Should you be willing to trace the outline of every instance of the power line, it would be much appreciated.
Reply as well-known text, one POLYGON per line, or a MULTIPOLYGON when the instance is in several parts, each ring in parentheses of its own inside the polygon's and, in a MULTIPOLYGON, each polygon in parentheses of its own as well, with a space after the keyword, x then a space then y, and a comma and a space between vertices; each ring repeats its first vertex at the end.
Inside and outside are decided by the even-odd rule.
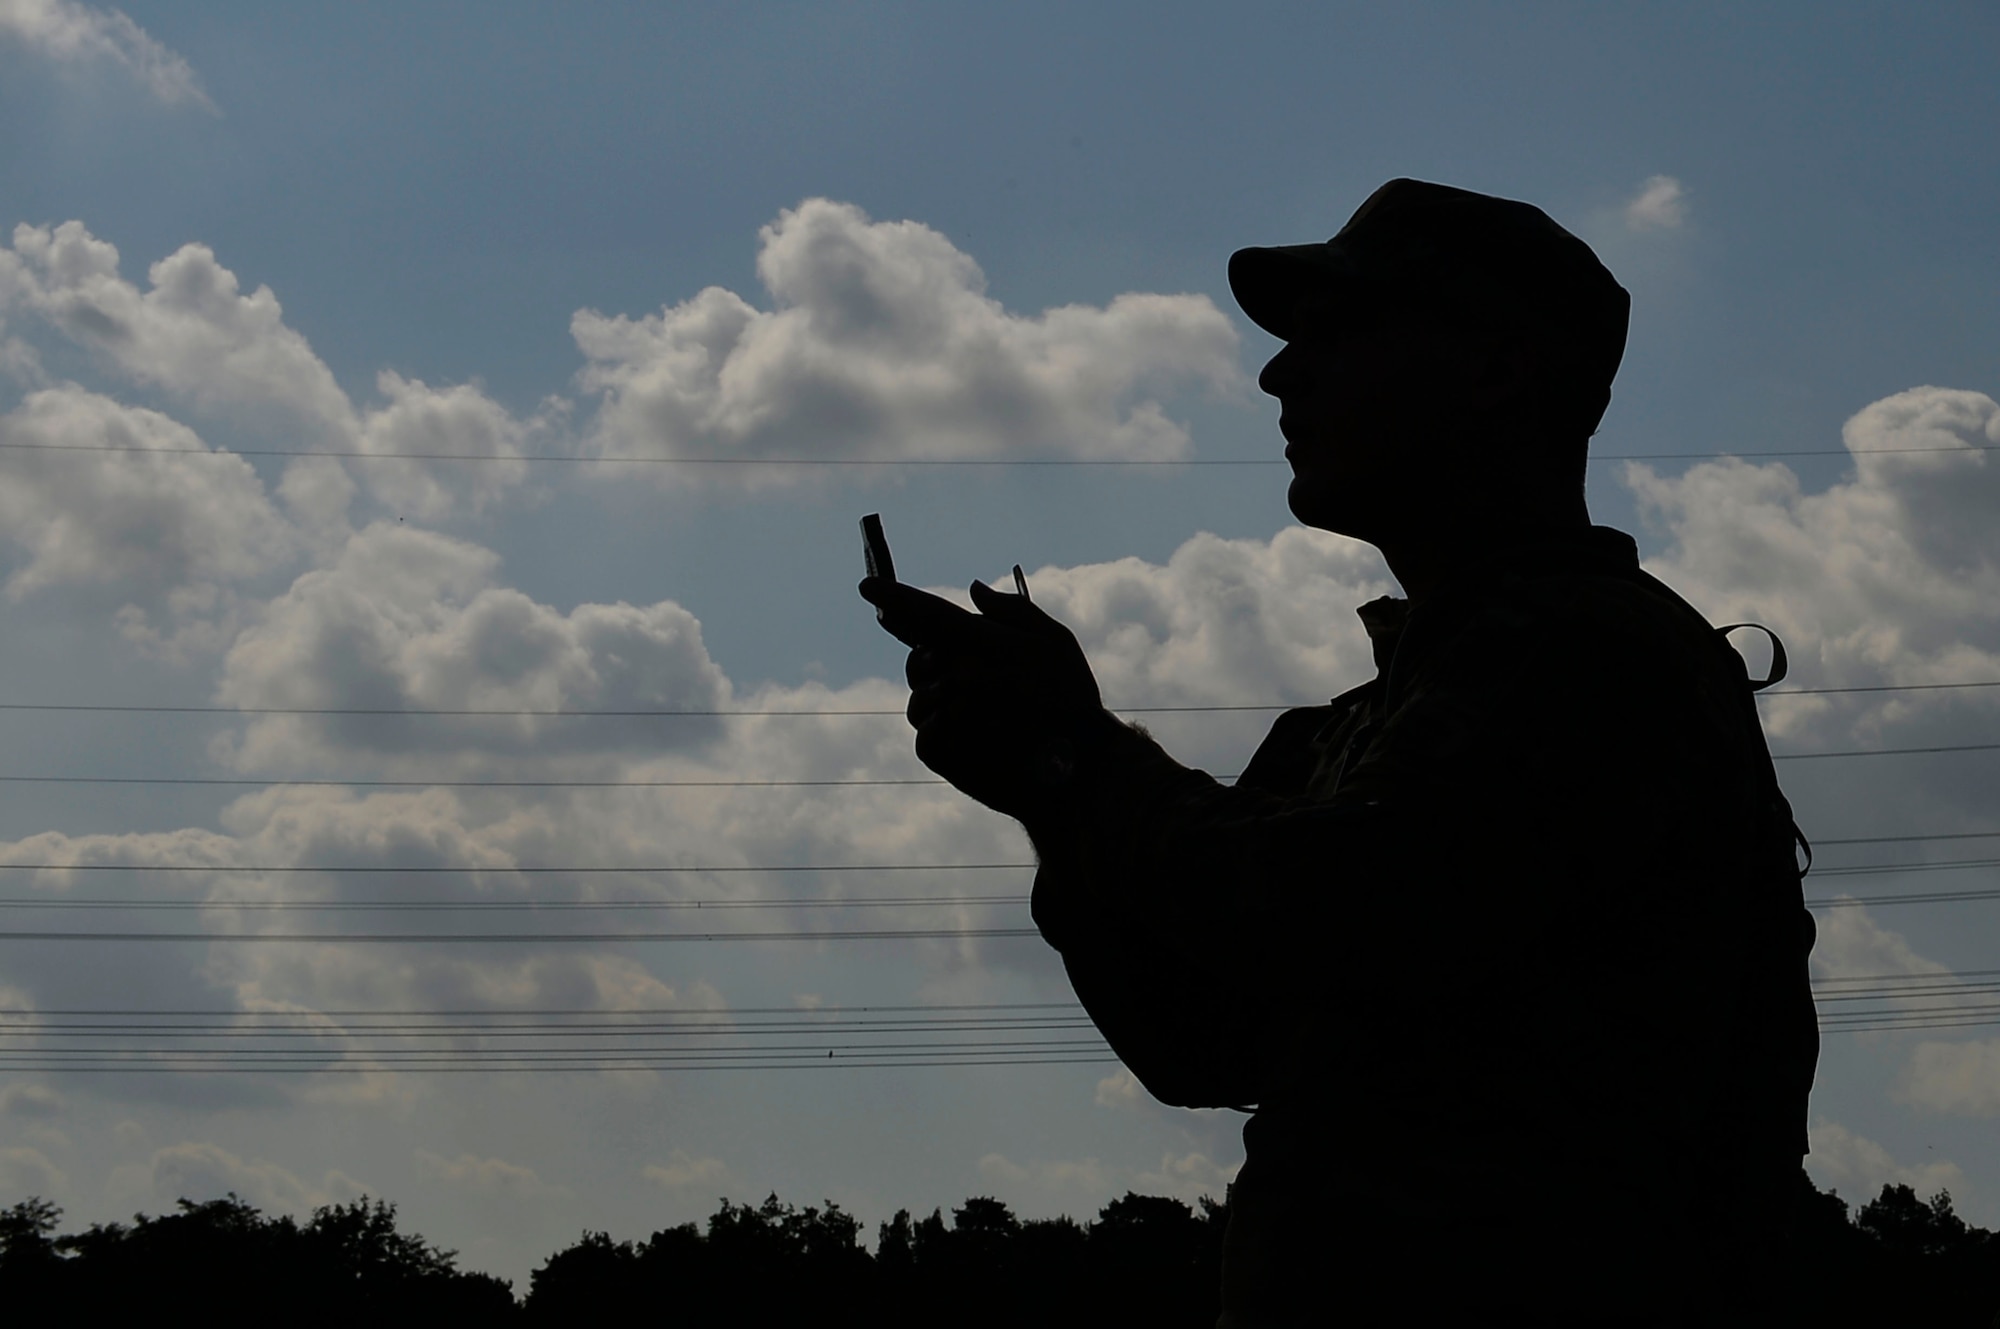
POLYGON ((1805 901, 1808 908, 1869 907, 1958 903, 2000 899, 2000 890, 1970 890, 1856 897, 1817 898, 1805 901))
POLYGON ((859 1070, 994 1066, 1115 1065, 1119 1058, 1107 1053, 1029 1057, 993 1057, 967 1056, 929 1060, 881 1061, 821 1057, 769 1063, 739 1062, 716 1065, 663 1062, 553 1065, 466 1065, 443 1063, 434 1065, 389 1067, 341 1064, 306 1068, 262 1065, 181 1065, 157 1062, 118 1064, 46 1064, 28 1060, 0 1064, 0 1070, 24 1073, 113 1074, 298 1074, 307 1069, 314 1074, 578 1073, 645 1070, 655 1071, 790 1070, 859 1070))
POLYGON ((718 932, 607 932, 585 933, 524 932, 486 933, 243 933, 115 931, 0 930, 0 942, 156 942, 320 944, 588 944, 777 941, 794 942, 892 940, 1039 938, 1041 932, 1033 927, 1006 928, 857 929, 718 932))
POLYGON ((1759 698, 1792 695, 1822 695, 1891 692, 1949 690, 2000 686, 2000 681, 1976 681, 1968 682, 1886 685, 1868 685, 1804 688, 1780 688, 1764 690, 1756 694, 1759 698))
POLYGON ((972 871, 1026 869, 1037 866, 1031 862, 739 865, 535 866, 504 865, 424 866, 401 867, 380 865, 257 865, 74 863, 43 863, 0 863, 0 870, 142 872, 199 872, 269 874, 411 874, 415 875, 504 873, 529 874, 725 874, 746 873, 972 871))
MULTIPOLYGON (((388 898, 353 900, 132 899, 112 897, 0 896, 0 909, 156 912, 172 911, 453 913, 674 911, 1009 906, 1031 903, 1029 894, 1011 893, 979 895, 690 900, 680 899, 569 900, 565 899, 468 900, 388 898)), ((127 872, 205 872, 368 875, 397 874, 545 874, 753 872, 1030 870, 1032 862, 959 864, 806 865, 699 867, 499 867, 274 866, 262 867, 167 864, 0 864, 0 869, 58 871, 72 869, 127 872)), ((1806 898, 1805 905, 1816 908, 1946 903, 2000 898, 2000 887, 1886 895, 1806 898)), ((1874 875, 2000 867, 2000 857, 1913 863, 1877 863, 1815 869, 1818 876, 1874 875)), ((216 939, 241 940, 269 934, 220 934, 216 939)), ((89 934, 126 939, 123 934, 89 934)), ((562 939, 583 939, 565 933, 562 939)))
POLYGON ((1902 972, 1886 974, 1823 976, 1812 980, 1816 987, 1835 985, 1894 982, 1899 983, 1947 983, 1976 978, 1984 980, 2000 977, 2000 969, 1982 969, 1969 971, 1902 972))
MULTIPOLYGON (((375 1048, 347 1050, 357 1055, 388 1060, 432 1059, 573 1061, 606 1056, 632 1057, 669 1056, 693 1060, 727 1060, 747 1057, 854 1052, 888 1056, 934 1055, 978 1051, 1018 1052, 1024 1049, 1079 1048, 1101 1051, 1108 1047, 1101 1037, 1052 1039, 954 1040, 906 1042, 728 1045, 618 1049, 573 1048, 567 1045, 503 1048, 375 1048)), ((235 1059, 296 1060, 322 1061, 342 1049, 210 1047, 174 1047, 172 1055, 183 1057, 207 1054, 235 1059)), ((50 1047, 18 1052, 0 1051, 0 1057, 29 1055, 54 1057, 103 1058, 122 1053, 137 1056, 153 1055, 146 1047, 115 1048, 102 1046, 70 1049, 50 1047)))
MULTIPOLYGON (((146 873, 197 873, 275 875, 325 874, 330 875, 584 875, 870 873, 1034 870, 1033 861, 890 863, 560 865, 483 864, 402 866, 375 864, 338 865, 69 862, 0 862, 0 871, 146 873)), ((2000 830, 1814 839, 1816 847, 2000 838, 2000 830)), ((1815 867, 1814 875, 1852 875, 1943 867, 1987 865, 1988 860, 1960 860, 1937 864, 1873 864, 1815 867)), ((0 898, 0 905, 18 902, 0 898)))
POLYGON ((2000 830, 1985 831, 1884 836, 1814 839, 1815 846, 1918 842, 1940 840, 2000 838, 2000 830))
POLYGON ((1895 864, 1867 864, 1824 868, 1814 867, 1813 876, 1870 875, 1884 873, 1933 871, 2000 866, 2000 858, 1982 858, 1895 864))
POLYGON ((140 1009, 128 1008, 0 1008, 0 1016, 116 1016, 294 1018, 309 1015, 340 1018, 533 1016, 537 1017, 721 1015, 788 1016, 879 1013, 1030 1011, 1081 1009, 1079 1001, 1049 1002, 881 1004, 800 1007, 742 1007, 709 1009, 677 1007, 601 1008, 485 1008, 412 1011, 406 1008, 335 1009, 314 1011, 225 1008, 140 1009))
MULTIPOLYGON (((243 1021, 362 1020, 407 1023, 453 1021, 700 1020, 720 1023, 817 1022, 831 1026, 934 1019, 947 1022, 1068 1020, 1082 1017, 1082 1002, 1064 1001, 969 1003, 877 1003, 815 1007, 781 1006, 708 1008, 666 1007, 457 1008, 415 1009, 404 1007, 337 1008, 323 1010, 289 1009, 110 1007, 0 1008, 0 1019, 31 1020, 181 1020, 230 1021, 229 1028, 245 1027, 243 1021)), ((1929 995, 2000 990, 2000 969, 1831 976, 1811 979, 1811 987, 1820 1001, 1866 999, 1903 994, 1929 995)), ((577 1028, 564 1022, 549 1027, 577 1028)), ((473 1030, 492 1026, 467 1024, 473 1030)))
MULTIPOLYGON (((0 704, 0 712, 121 713, 250 716, 274 715, 339 717, 582 718, 797 718, 904 717, 904 708, 651 708, 584 710, 569 709, 322 707, 54 703, 14 702, 0 704)), ((1760 697, 1950 690, 2000 687, 2000 680, 1964 682, 1771 689, 1756 694, 1760 697)), ((1285 703, 1194 705, 1108 705, 1106 709, 1122 714, 1268 713, 1315 706, 1324 702, 1305 701, 1285 703)))
MULTIPOLYGON (((438 708, 251 707, 180 705, 35 703, 0 703, 0 712, 75 712, 362 717, 612 718, 833 717, 904 717, 904 708, 702 709, 698 708, 581 710, 543 709, 438 708)), ((1114 706, 1107 708, 1123 714, 1152 713, 1259 712, 1281 711, 1318 703, 1157 706, 1114 706)))
POLYGON ((2000 743, 1965 744, 1921 746, 1773 754, 1773 761, 1860 757, 1891 756, 2000 750, 2000 743))
POLYGON ((281 1040, 307 1038, 531 1038, 559 1034, 585 1039, 727 1035, 786 1036, 828 1031, 879 1034, 958 1032, 972 1033, 1061 1031, 1090 1026, 1090 1018, 1080 1013, 1067 1018, 1008 1017, 947 1019, 748 1022, 718 1020, 616 1024, 581 1024, 569 1022, 521 1022, 506 1024, 294 1024, 290 1025, 79 1023, 0 1024, 0 1038, 34 1037, 56 1032, 68 1037, 118 1037, 139 1036, 281 1040))
POLYGON ((947 782, 940 778, 866 778, 758 780, 692 779, 638 780, 586 780, 564 779, 522 780, 405 780, 306 778, 266 779, 226 777, 104 776, 49 776, 0 774, 0 783, 75 785, 145 785, 247 787, 267 788, 286 787, 395 788, 783 788, 939 785, 947 782))
MULTIPOLYGON (((705 466, 889 467, 894 466, 990 467, 1274 467, 1289 465, 1282 457, 1179 459, 1155 458, 882 458, 695 456, 621 456, 565 454, 465 453, 386 453, 355 450, 156 448, 111 444, 61 444, 9 441, 0 443, 0 450, 36 452, 128 453, 152 456, 294 458, 322 457, 347 460, 515 463, 684 465, 705 466)), ((1878 449, 1825 449, 1607 455, 1590 455, 1591 462, 1806 458, 1869 455, 1972 453, 2000 451, 2000 447, 1984 445, 1878 449)))
MULTIPOLYGON (((929 786, 947 784, 941 777, 792 779, 649 779, 425 780, 155 776, 83 776, 0 774, 0 783, 116 786, 120 785, 276 788, 309 787, 418 789, 449 788, 799 788, 929 786)), ((1774 761, 1951 753, 2000 750, 2000 742, 1772 754, 1774 761)), ((1218 781, 1235 779, 1235 773, 1214 776, 1218 781)))
POLYGON ((1815 993, 1816 1002, 1822 1006, 1861 1001, 1928 999, 1955 999, 1966 996, 2000 994, 2000 984, 1988 981, 1945 984, 1907 984, 1900 986, 1880 986, 1815 993))
MULTIPOLYGON (((998 906, 1030 904, 1032 896, 1017 893, 968 896, 907 896, 798 899, 704 900, 625 899, 621 900, 483 900, 401 899, 333 900, 129 899, 98 897, 0 897, 0 909, 157 912, 168 911, 458 913, 672 911, 712 912, 725 910, 998 906)), ((1940 903, 2000 898, 2000 888, 1850 897, 1809 897, 1803 903, 1816 908, 1940 903)), ((1909 864, 1874 864, 1816 869, 1815 876, 1880 875, 1913 872, 2000 867, 2000 858, 1909 864)), ((1023 863, 998 866, 1027 869, 1035 865, 1023 863)))
POLYGON ((705 901, 655 900, 575 901, 528 900, 518 901, 384 900, 324 901, 138 900, 14 897, 0 898, 0 908, 161 911, 352 912, 594 912, 640 910, 683 910, 702 911, 781 908, 851 908, 1015 905, 1028 903, 1032 897, 1022 894, 946 897, 883 897, 848 899, 777 899, 705 901))

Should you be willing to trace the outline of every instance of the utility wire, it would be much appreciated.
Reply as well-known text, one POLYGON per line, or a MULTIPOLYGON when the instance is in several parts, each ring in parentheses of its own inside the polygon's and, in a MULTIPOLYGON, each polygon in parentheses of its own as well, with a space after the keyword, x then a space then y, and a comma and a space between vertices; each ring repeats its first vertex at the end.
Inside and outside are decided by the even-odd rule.
MULTIPOLYGON (((272 715, 350 717, 615 718, 703 718, 904 717, 904 708, 805 708, 783 709, 741 708, 651 708, 598 710, 475 708, 267 707, 0 702, 0 712, 79 712, 253 716, 272 715)), ((2000 687, 2000 680, 1966 682, 1769 689, 1757 694, 1760 699, 1777 696, 1949 690, 2000 687)), ((1304 702, 1215 705, 1108 705, 1106 709, 1125 714, 1271 713, 1325 704, 1321 702, 1304 702)))
POLYGON ((1830 758, 1870 757, 1959 752, 2000 750, 2000 743, 1917 746, 1894 748, 1844 750, 1773 754, 1773 761, 1801 760, 1830 758))
MULTIPOLYGON (((60 862, 0 862, 0 870, 234 874, 441 875, 447 874, 592 875, 702 874, 866 872, 872 873, 1028 870, 1038 866, 1030 861, 910 863, 553 865, 488 864, 399 866, 375 864, 340 865, 60 862)), ((2000 830, 1864 837, 1814 838, 1815 847, 2000 838, 2000 830)), ((1925 869, 1931 864, 1867 864, 1838 867, 1815 867, 1814 875, 1843 875, 1925 869)), ((1936 866, 1982 866, 1988 860, 1958 860, 1936 866)))
POLYGON ((604 1024, 533 1022, 491 1025, 402 1023, 392 1024, 306 1024, 254 1026, 213 1024, 53 1023, 0 1025, 0 1038, 35 1037, 55 1032, 70 1037, 118 1037, 205 1038, 259 1040, 346 1038, 538 1038, 561 1034, 584 1039, 704 1037, 722 1034, 745 1036, 790 1036, 831 1031, 874 1034, 1033 1032, 1060 1031, 1091 1027, 1090 1019, 1080 1013, 1070 1018, 1014 1018, 886 1021, 769 1022, 699 1021, 604 1024))
MULTIPOLYGON (((627 779, 605 780, 550 779, 528 780, 423 780, 156 776, 85 776, 0 774, 0 783, 71 785, 123 785, 281 788, 287 787, 386 788, 411 789, 458 788, 787 788, 930 786, 947 784, 941 777, 752 780, 734 779, 627 779)), ((1772 754, 1774 761, 1891 756, 2000 750, 2000 742, 1772 754)), ((1236 778, 1235 772, 1213 777, 1224 781, 1236 778)))
POLYGON ((1869 864, 1822 868, 1814 867, 1813 876, 1867 875, 1900 872, 1935 871, 2000 866, 2000 858, 1980 858, 1897 864, 1869 864))
MULTIPOLYGON (((351 460, 519 463, 846 467, 929 466, 966 467, 1272 467, 1290 465, 1282 457, 1191 459, 1122 458, 885 458, 576 455, 572 454, 451 453, 386 453, 351 450, 153 448, 112 444, 58 444, 11 441, 0 442, 0 449, 37 452, 130 453, 152 456, 295 458, 321 457, 351 460)), ((1832 449, 1607 455, 1590 455, 1590 462, 1768 459, 1870 455, 1967 453, 2000 451, 2000 447, 1983 445, 1877 449, 1832 449)))
POLYGON ((675 1007, 619 1008, 448 1009, 419 1011, 397 1008, 339 1009, 315 1011, 289 1010, 245 1010, 232 1008, 148 1009, 77 1008, 0 1008, 0 1016, 118 1016, 296 1018, 307 1016, 347 1018, 430 1017, 478 1017, 512 1015, 545 1017, 620 1016, 681 1016, 699 1014, 722 1016, 785 1016, 944 1012, 1039 1011, 1081 1009, 1079 1001, 1053 1002, 873 1004, 803 1008, 797 1006, 725 1008, 709 1011, 675 1007))
POLYGON ((327 873, 334 874, 408 874, 419 875, 505 873, 528 874, 722 874, 747 873, 966 871, 1030 869, 1037 865, 1031 862, 978 862, 970 863, 897 864, 683 865, 590 866, 538 866, 488 865, 395 867, 382 865, 324 866, 273 865, 261 866, 186 864, 52 863, 0 863, 0 870, 146 872, 197 872, 275 874, 327 873))
POLYGON ((2000 838, 2000 830, 1965 832, 1863 837, 1827 838, 1814 840, 1815 847, 1841 845, 1919 842, 1941 840, 2000 838))
POLYGON ((51 776, 0 774, 0 783, 76 785, 176 785, 180 786, 398 788, 769 788, 860 787, 935 785, 947 783, 942 778, 866 778, 767 780, 685 779, 645 780, 582 780, 560 779, 526 780, 404 780, 307 778, 266 779, 222 777, 108 776, 51 776))
MULTIPOLYGON (((587 1059, 592 1057, 668 1055, 693 1060, 715 1060, 800 1053, 867 1052, 882 1055, 924 1055, 940 1053, 1079 1047, 1101 1052, 1108 1046, 1101 1037, 1052 1039, 936 1040, 925 1042, 845 1042, 794 1044, 725 1044, 694 1047, 580 1048, 564 1045, 499 1048, 375 1048, 354 1050, 360 1055, 390 1059, 434 1059, 448 1056, 466 1060, 532 1059, 558 1061, 587 1059)), ((339 1049, 212 1047, 176 1046, 171 1054, 183 1057, 206 1053, 235 1058, 322 1060, 339 1049)), ((25 1055, 99 1058, 122 1052, 148 1056, 150 1048, 114 1048, 101 1046, 75 1049, 41 1048, 28 1052, 0 1052, 0 1057, 25 1055)))
POLYGON ((0 942, 154 942, 358 944, 585 944, 780 941, 791 942, 890 940, 1039 938, 1039 929, 1032 927, 1007 928, 858 929, 709 932, 622 932, 568 933, 546 932, 461 933, 243 933, 114 931, 0 930, 0 942))
POLYGON ((305 1068, 262 1065, 185 1065, 159 1062, 96 1064, 48 1064, 29 1060, 0 1064, 0 1070, 23 1073, 202 1074, 299 1074, 303 1068, 314 1074, 455 1073, 580 1073, 602 1071, 841 1070, 910 1069, 973 1066, 1113 1065, 1120 1059, 1107 1053, 1026 1057, 965 1056, 927 1060, 896 1061, 814 1057, 778 1062, 741 1062, 718 1065, 660 1062, 559 1065, 463 1065, 448 1063, 393 1067, 341 1064, 305 1068))
POLYGON ((661 900, 569 901, 535 900, 509 901, 394 900, 290 901, 174 900, 126 900, 95 898, 0 897, 0 908, 157 911, 346 912, 575 912, 687 910, 705 912, 720 910, 916 907, 1016 905, 1030 903, 1031 897, 1024 894, 947 897, 885 897, 836 899, 772 899, 704 901, 661 900))
MULTIPOLYGON (((970 896, 908 896, 800 899, 705 900, 566 900, 532 899, 504 901, 420 899, 313 900, 125 899, 106 897, 0 896, 0 909, 157 912, 166 911, 460 913, 675 911, 708 912, 726 910, 875 908, 1021 905, 1031 903, 1031 895, 1017 893, 970 896)), ((1809 897, 1804 904, 1817 908, 1938 903, 2000 898, 2000 888, 1971 889, 1867 896, 1809 897)), ((1816 876, 1880 875, 1922 871, 2000 867, 2000 858, 1911 864, 1879 864, 1814 870, 1816 876)), ((1004 866, 1026 869, 1035 865, 1024 863, 1004 866)))
MULTIPOLYGON (((437 1020, 686 1018, 794 1020, 825 1016, 832 1024, 865 1018, 911 1018, 929 1016, 950 1019, 1062 1018, 1051 1013, 1083 1011, 1080 1001, 1052 1001, 967 1003, 868 1003, 801 1008, 796 1005, 716 1008, 658 1007, 605 1008, 601 1007, 469 1008, 414 1009, 405 1007, 334 1008, 322 1010, 219 1007, 108 1007, 0 1008, 0 1017, 19 1019, 109 1019, 296 1020, 309 1019, 427 1021, 437 1020)), ((1816 977, 1810 983, 1817 997, 1910 993, 1927 994, 1965 990, 2000 989, 2000 968, 1920 973, 1903 972, 1816 977)))

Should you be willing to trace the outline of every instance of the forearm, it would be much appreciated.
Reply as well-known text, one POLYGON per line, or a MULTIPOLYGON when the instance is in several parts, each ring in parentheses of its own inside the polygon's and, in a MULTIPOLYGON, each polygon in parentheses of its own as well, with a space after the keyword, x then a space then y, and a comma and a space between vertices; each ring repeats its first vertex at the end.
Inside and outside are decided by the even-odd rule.
POLYGON ((1037 925, 1062 955, 1078 995, 1118 1054, 1153 1092, 1166 1101, 1191 1106, 1241 1104, 1261 1097, 1263 1056, 1257 1042, 1269 1031, 1272 1006, 1274 940, 1264 917, 1271 892, 1284 887, 1260 869, 1254 831, 1284 810, 1285 801, 1254 791, 1233 789, 1174 761, 1143 731, 1109 720, 1076 744, 1063 786, 1027 824, 1041 861, 1033 900, 1037 925))

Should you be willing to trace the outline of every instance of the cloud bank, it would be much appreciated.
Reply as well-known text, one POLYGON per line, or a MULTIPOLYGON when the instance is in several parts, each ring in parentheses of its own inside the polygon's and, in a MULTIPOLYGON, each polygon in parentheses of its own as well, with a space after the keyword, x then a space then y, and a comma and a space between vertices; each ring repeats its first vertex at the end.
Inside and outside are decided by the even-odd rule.
POLYGON ((1174 458, 1188 455, 1191 440, 1150 394, 1188 380, 1225 392, 1241 386, 1234 326, 1205 296, 1127 294, 1102 307, 1064 306, 1031 318, 1010 313, 985 293, 985 279, 976 262, 934 229, 912 221, 874 222, 853 205, 811 198, 761 230, 757 269, 775 307, 766 313, 725 288, 709 287, 685 302, 637 319, 581 310, 571 322, 574 338, 589 362, 578 382, 602 400, 591 445, 609 456, 862 459, 995 457, 1174 458))
POLYGON ((154 39, 122 11, 89 6, 73 0, 0 0, 0 36, 11 37, 45 59, 62 65, 107 64, 121 68, 166 105, 196 105, 212 112, 216 110, 187 61, 154 39))

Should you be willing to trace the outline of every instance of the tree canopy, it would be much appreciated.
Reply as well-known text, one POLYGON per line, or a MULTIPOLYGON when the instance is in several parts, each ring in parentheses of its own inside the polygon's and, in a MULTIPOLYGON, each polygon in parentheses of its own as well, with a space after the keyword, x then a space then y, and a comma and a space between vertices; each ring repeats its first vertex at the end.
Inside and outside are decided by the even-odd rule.
MULTIPOLYGON (((997 1198, 981 1196, 919 1218, 904 1209, 878 1226, 872 1253, 863 1242, 863 1223, 835 1203, 798 1207, 771 1195, 756 1205, 724 1199, 705 1223, 664 1227, 641 1241, 589 1230, 534 1270, 523 1298, 502 1280, 457 1268, 454 1254, 398 1227, 395 1206, 372 1198, 318 1208, 305 1220, 264 1213, 233 1195, 62 1235, 60 1209, 36 1196, 0 1210, 0 1307, 107 1322, 185 1310, 306 1325, 438 1325, 607 1323, 624 1314, 665 1326, 854 1322, 884 1327, 1142 1324, 1207 1329, 1216 1317, 1225 1204, 1128 1193, 1104 1205, 1094 1219, 1021 1218, 997 1198)), ((1922 1199, 1907 1185, 1889 1185, 1855 1212, 1837 1193, 1816 1190, 1802 1173, 1791 1284, 1800 1322, 1823 1326, 1902 1324, 1988 1329, 2000 1308, 2000 1239, 1960 1218, 1947 1191, 1922 1199)), ((1452 1277, 1453 1253, 1441 1245, 1435 1253, 1439 1279, 1452 1277)))

